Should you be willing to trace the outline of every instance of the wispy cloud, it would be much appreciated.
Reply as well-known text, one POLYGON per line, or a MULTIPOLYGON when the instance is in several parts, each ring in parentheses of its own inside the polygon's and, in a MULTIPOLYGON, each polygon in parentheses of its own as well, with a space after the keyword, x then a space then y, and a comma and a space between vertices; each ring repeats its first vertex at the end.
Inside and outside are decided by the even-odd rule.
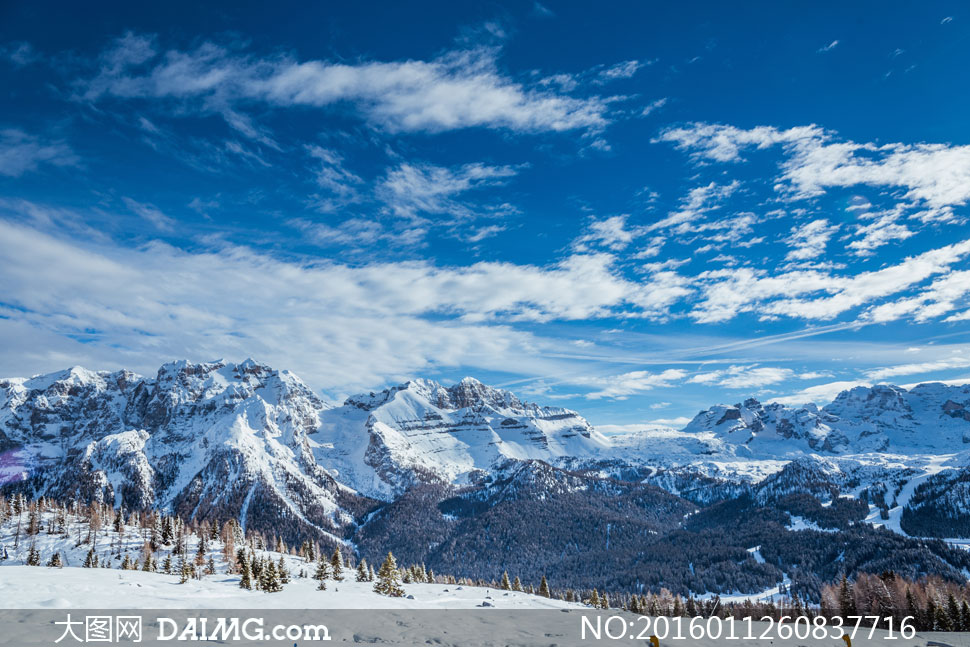
POLYGON ((17 129, 0 130, 0 175, 19 177, 27 172, 36 171, 41 165, 61 166, 76 166, 80 159, 64 141, 46 140, 17 129))
POLYGON ((815 258, 824 254, 829 239, 839 229, 839 225, 830 225, 827 219, 817 219, 792 229, 792 233, 787 242, 792 248, 785 257, 789 260, 806 260, 815 258))
POLYGON ((832 41, 828 44, 819 48, 816 53, 823 53, 828 52, 834 49, 839 45, 840 41, 836 39, 832 41))
POLYGON ((153 205, 139 202, 129 197, 122 198, 124 203, 131 211, 151 224, 160 231, 169 232, 175 231, 177 222, 165 214, 159 209, 153 205))
POLYGON ((588 393, 583 397, 591 400, 604 399, 612 399, 621 400, 633 395, 659 388, 671 387, 683 380, 687 373, 680 369, 668 369, 658 373, 653 373, 646 371, 636 371, 605 377, 595 377, 575 378, 569 381, 575 384, 591 386, 598 389, 588 393))
POLYGON ((722 162, 742 161, 741 150, 748 148, 763 149, 779 145, 785 146, 786 160, 781 164, 782 175, 778 188, 795 198, 803 199, 821 195, 830 187, 851 187, 863 185, 903 189, 903 197, 923 211, 913 214, 925 221, 945 221, 953 218, 952 207, 965 205, 970 198, 970 146, 925 143, 915 144, 891 143, 882 145, 839 140, 815 125, 782 130, 766 126, 745 130, 726 125, 694 124, 689 126, 665 130, 657 140, 671 142, 698 158, 722 162))
POLYGON ((962 355, 955 355, 947 358, 924 362, 903 364, 866 371, 866 375, 870 380, 877 381, 895 377, 934 373, 949 370, 966 368, 970 367, 970 356, 962 355))
POLYGON ((795 377, 795 373, 791 369, 778 367, 761 367, 754 365, 741 366, 735 365, 724 369, 696 374, 688 382, 710 385, 716 385, 724 388, 735 389, 747 389, 758 388, 786 381, 795 377))
MULTIPOLYGON (((600 130, 609 123, 608 100, 597 96, 575 97, 538 85, 529 85, 505 75, 498 66, 498 48, 481 46, 447 52, 431 60, 336 62, 321 60, 300 61, 286 56, 260 57, 207 41, 193 50, 160 50, 156 37, 129 33, 115 41, 101 56, 98 73, 77 83, 77 98, 91 102, 138 99, 175 102, 181 114, 196 112, 221 114, 232 127, 253 139, 266 138, 245 111, 245 105, 255 102, 278 108, 298 106, 323 109, 349 104, 372 126, 392 132, 434 132, 480 127, 527 132, 559 132, 577 130, 600 130)), ((616 75, 630 71, 629 62, 616 69, 616 75)))
POLYGON ((388 171, 376 190, 377 197, 394 216, 415 220, 419 220, 426 216, 447 216, 448 222, 452 224, 485 216, 496 217, 508 215, 516 211, 510 204, 470 201, 459 197, 479 189, 502 184, 517 174, 517 169, 511 166, 493 166, 477 163, 468 164, 452 168, 423 163, 402 163, 388 171))

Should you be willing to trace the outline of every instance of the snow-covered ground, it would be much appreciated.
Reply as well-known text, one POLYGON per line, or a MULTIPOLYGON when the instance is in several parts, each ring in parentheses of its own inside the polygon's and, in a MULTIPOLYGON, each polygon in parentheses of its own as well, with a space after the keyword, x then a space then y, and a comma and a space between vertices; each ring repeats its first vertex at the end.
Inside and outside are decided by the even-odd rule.
MULTIPOLYGON (((228 574, 220 540, 207 541, 206 560, 212 559, 216 573, 182 583, 176 574, 119 569, 125 554, 133 561, 140 558, 147 535, 147 530, 128 525, 120 536, 108 524, 98 532, 95 550, 101 563, 110 567, 82 568, 91 545, 87 543, 88 523, 70 516, 64 530, 48 533, 55 514, 49 512, 41 514, 40 533, 26 536, 29 515, 25 511, 20 520, 21 529, 18 541, 16 515, 0 526, 0 558, 6 553, 7 558, 0 561, 0 608, 187 608, 358 609, 469 609, 488 606, 500 609, 540 609, 585 608, 580 605, 521 592, 457 584, 429 583, 403 583, 405 597, 393 598, 374 593, 372 582, 357 582, 353 568, 344 570, 343 581, 327 580, 324 592, 317 590, 318 582, 312 578, 317 565, 299 556, 258 549, 254 554, 277 563, 283 557, 290 579, 279 593, 241 589, 239 574, 228 574), (40 553, 41 566, 26 566, 26 560, 32 546, 40 553), (44 566, 55 552, 61 556, 64 568, 44 566)), ((165 546, 153 558, 160 564, 169 556, 176 571, 179 558, 172 554, 172 546, 165 546)), ((186 554, 191 562, 198 548, 198 536, 188 534, 186 554)))
POLYGON ((94 608, 105 609, 158 608, 313 609, 469 609, 480 607, 484 601, 499 609, 541 609, 582 608, 578 605, 519 592, 458 585, 416 583, 402 585, 408 597, 392 598, 373 593, 373 583, 350 581, 328 581, 326 591, 316 591, 317 582, 311 579, 294 578, 280 593, 270 593, 240 589, 238 576, 214 575, 180 584, 177 576, 154 573, 108 569, 62 568, 11 566, 0 569, 0 608, 94 608))

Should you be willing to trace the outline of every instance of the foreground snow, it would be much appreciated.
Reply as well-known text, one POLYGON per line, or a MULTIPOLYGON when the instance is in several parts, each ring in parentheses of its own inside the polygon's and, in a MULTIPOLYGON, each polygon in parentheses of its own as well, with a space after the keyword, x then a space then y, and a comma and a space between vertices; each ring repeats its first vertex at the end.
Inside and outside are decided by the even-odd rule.
POLYGON ((180 584, 178 577, 163 574, 111 569, 59 568, 10 566, 0 569, 0 608, 97 608, 101 609, 142 608, 191 608, 356 609, 474 609, 486 602, 495 608, 512 610, 541 609, 584 608, 578 605, 519 592, 442 584, 406 584, 403 589, 413 598, 391 598, 374 593, 370 583, 327 581, 328 591, 318 591, 314 580, 295 578, 279 594, 240 589, 237 576, 217 575, 180 584))

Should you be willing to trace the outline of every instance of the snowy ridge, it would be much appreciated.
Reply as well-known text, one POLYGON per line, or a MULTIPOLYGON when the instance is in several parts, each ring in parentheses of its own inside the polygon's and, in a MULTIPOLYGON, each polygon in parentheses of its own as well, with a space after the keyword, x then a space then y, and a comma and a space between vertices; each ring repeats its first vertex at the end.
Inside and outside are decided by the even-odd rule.
POLYGON ((327 405, 296 376, 250 360, 241 363, 180 361, 163 365, 153 378, 126 371, 94 372, 78 367, 42 376, 0 380, 0 487, 56 497, 103 500, 132 510, 153 507, 195 519, 238 518, 245 528, 273 528, 288 536, 309 535, 339 543, 347 540, 371 512, 421 482, 460 486, 496 482, 527 461, 540 461, 556 467, 651 483, 701 504, 752 492, 760 500, 805 491, 824 500, 832 490, 877 495, 871 522, 902 532, 902 509, 911 503, 929 510, 933 500, 948 496, 946 486, 970 465, 970 387, 923 383, 909 390, 893 386, 858 387, 841 393, 830 405, 795 407, 749 399, 734 405, 718 405, 699 413, 684 429, 650 428, 636 433, 604 436, 575 411, 524 402, 512 393, 466 378, 450 387, 421 378, 377 392, 350 397, 340 407, 327 405))
POLYGON ((385 499, 399 493, 418 480, 431 476, 450 483, 467 483, 491 473, 509 460, 540 460, 553 464, 578 460, 592 460, 608 456, 610 442, 578 414, 570 410, 522 402, 510 392, 489 387, 472 378, 466 378, 453 386, 447 388, 433 381, 417 380, 381 392, 349 398, 342 406, 320 413, 320 428, 311 437, 315 459, 340 481, 368 496, 385 499))

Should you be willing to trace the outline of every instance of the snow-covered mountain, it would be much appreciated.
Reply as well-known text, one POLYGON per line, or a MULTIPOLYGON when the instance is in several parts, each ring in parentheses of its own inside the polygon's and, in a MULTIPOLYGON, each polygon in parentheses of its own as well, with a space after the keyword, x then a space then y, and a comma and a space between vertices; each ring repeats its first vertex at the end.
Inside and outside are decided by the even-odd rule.
POLYGON ((490 388, 469 377, 448 389, 432 381, 417 380, 377 393, 354 396, 337 408, 325 403, 294 375, 248 360, 239 364, 174 362, 162 366, 155 377, 143 377, 128 371, 92 372, 79 367, 33 378, 0 380, 0 483, 39 495, 105 500, 130 509, 156 507, 192 518, 239 518, 244 524, 340 538, 381 500, 388 501, 419 481, 467 483, 484 478, 517 461, 535 459, 561 465, 595 458, 609 449, 609 442, 574 411, 520 402, 511 392, 490 388))
POLYGON ((417 481, 435 478, 451 483, 470 483, 487 476, 508 462, 537 459, 552 464, 567 464, 603 457, 610 449, 609 441, 578 414, 570 410, 524 403, 508 391, 492 388, 472 378, 466 378, 453 386, 447 388, 433 381, 416 380, 379 392, 349 398, 342 406, 320 412, 320 426, 310 437, 315 457, 334 477, 363 494, 382 499, 398 494, 417 481))
POLYGON ((315 460, 307 437, 319 427, 319 414, 327 406, 296 376, 248 360, 240 364, 175 362, 162 366, 152 379, 129 372, 93 372, 77 367, 61 372, 32 378, 0 380, 0 479, 37 495, 103 500, 132 509, 156 507, 190 517, 220 519, 239 518, 243 523, 274 524, 312 534, 340 534, 360 506, 359 497, 331 477, 315 460))
POLYGON ((820 409, 814 404, 796 407, 773 403, 764 404, 753 398, 732 406, 719 405, 701 412, 684 428, 683 432, 701 437, 709 433, 720 449, 753 456, 784 456, 799 452, 832 455, 876 452, 906 454, 943 454, 970 450, 970 385, 950 386, 939 383, 919 384, 911 390, 889 385, 862 386, 841 392, 833 402, 820 409))
MULTIPOLYGON (((502 480, 527 461, 539 461, 555 467, 653 484, 701 504, 749 492, 774 474, 786 477, 784 491, 823 492, 827 489, 878 494, 885 509, 932 475, 937 483, 960 476, 970 462, 970 386, 923 384, 909 390, 893 386, 858 387, 841 393, 830 405, 794 407, 749 399, 734 405, 718 405, 699 413, 683 430, 655 429, 635 434, 603 436, 575 411, 523 402, 510 392, 467 378, 449 388, 429 380, 414 380, 385 390, 351 397, 338 407, 326 404, 296 376, 249 360, 239 364, 174 362, 162 366, 153 378, 128 372, 93 372, 78 368, 33 378, 0 380, 0 486, 39 495, 101 499, 130 508, 155 507, 198 519, 239 518, 243 523, 293 536, 307 533, 337 542, 346 540, 379 508, 416 485, 479 486, 502 480)), ((918 500, 927 509, 927 495, 918 500)))

